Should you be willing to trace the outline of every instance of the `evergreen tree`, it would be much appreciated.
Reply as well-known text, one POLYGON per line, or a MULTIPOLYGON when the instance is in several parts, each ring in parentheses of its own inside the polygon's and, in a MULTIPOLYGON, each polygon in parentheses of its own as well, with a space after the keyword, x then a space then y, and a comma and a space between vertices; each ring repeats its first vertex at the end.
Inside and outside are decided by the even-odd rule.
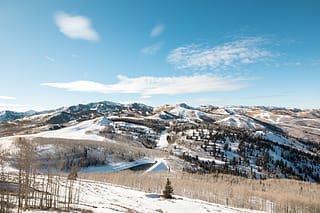
POLYGON ((171 185, 171 183, 168 177, 167 180, 164 191, 163 192, 163 197, 167 199, 172 199, 173 197, 172 198, 173 189, 171 185))

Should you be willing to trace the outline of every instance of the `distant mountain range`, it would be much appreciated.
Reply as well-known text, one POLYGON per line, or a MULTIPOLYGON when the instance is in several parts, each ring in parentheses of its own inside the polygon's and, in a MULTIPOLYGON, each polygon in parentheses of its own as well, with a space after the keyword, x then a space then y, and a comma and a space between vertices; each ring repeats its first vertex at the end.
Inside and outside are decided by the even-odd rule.
MULTIPOLYGON (((221 107, 209 106, 193 107, 186 104, 168 105, 157 107, 153 107, 138 103, 124 104, 105 101, 95 103, 81 104, 49 111, 39 112, 31 111, 23 113, 8 111, 0 112, 0 146, 8 147, 18 135, 29 138, 58 138, 67 140, 70 147, 78 139, 103 142, 111 141, 145 149, 154 149, 169 152, 173 159, 170 166, 189 172, 198 172, 202 173, 219 172, 228 173, 253 178, 263 178, 276 177, 295 178, 310 181, 320 182, 320 109, 305 110, 279 107, 221 107)), ((88 161, 78 160, 79 156, 88 156, 87 151, 86 154, 77 154, 77 162, 74 158, 72 162, 80 167, 84 167, 83 161, 87 162, 84 166, 91 166, 92 162, 106 164, 106 160, 97 159, 88 161)), ((86 144, 81 150, 95 150, 104 156, 109 152, 103 152, 94 145, 86 144)), ((118 154, 107 157, 109 159, 120 159, 124 155, 117 151, 118 154)), ((60 152, 68 152, 65 148, 54 148, 60 152)), ((54 146, 60 146, 55 141, 54 146)), ((90 158, 96 158, 94 153, 90 158)), ((124 157, 129 160, 132 157, 124 157)))
POLYGON ((127 104, 123 104, 106 101, 93 103, 82 104, 45 111, 38 112, 36 111, 18 112, 10 111, 0 111, 0 123, 11 122, 19 122, 19 120, 31 120, 34 118, 38 121, 40 117, 44 117, 43 124, 63 124, 72 121, 77 121, 86 120, 102 116, 119 115, 133 117, 157 117, 161 119, 168 120, 183 119, 188 120, 210 122, 218 123, 223 125, 242 128, 249 128, 262 127, 285 132, 299 138, 320 143, 320 109, 314 109, 304 110, 295 108, 269 107, 260 106, 252 107, 239 106, 231 107, 221 107, 209 106, 193 107, 183 103, 176 105, 168 105, 157 107, 153 107, 137 103, 127 104))

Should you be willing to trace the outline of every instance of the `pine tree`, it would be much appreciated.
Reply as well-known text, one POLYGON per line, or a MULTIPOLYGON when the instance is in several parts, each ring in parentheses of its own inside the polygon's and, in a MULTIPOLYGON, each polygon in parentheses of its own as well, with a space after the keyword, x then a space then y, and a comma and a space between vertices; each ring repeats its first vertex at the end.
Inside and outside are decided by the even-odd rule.
POLYGON ((171 185, 171 183, 168 177, 167 180, 164 191, 163 192, 163 197, 167 199, 172 199, 173 197, 172 198, 173 189, 171 185))

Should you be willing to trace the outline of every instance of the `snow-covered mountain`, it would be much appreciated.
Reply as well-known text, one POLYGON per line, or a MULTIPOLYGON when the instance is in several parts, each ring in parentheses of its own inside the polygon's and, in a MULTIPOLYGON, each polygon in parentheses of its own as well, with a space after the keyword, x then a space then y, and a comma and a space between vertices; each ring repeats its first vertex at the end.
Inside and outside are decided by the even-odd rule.
POLYGON ((0 115, 2 119, 0 123, 0 148, 10 147, 17 138, 23 137, 43 143, 39 147, 43 151, 49 144, 56 156, 62 156, 71 150, 76 150, 80 152, 69 156, 64 165, 66 169, 71 162, 81 167, 93 166, 93 164, 106 165, 124 160, 138 160, 146 156, 143 152, 153 149, 170 153, 172 157, 183 160, 170 166, 190 172, 199 172, 210 173, 216 171, 253 178, 267 178, 271 177, 292 178, 320 182, 320 110, 306 110, 271 107, 225 107, 203 106, 196 108, 186 104, 168 105, 153 108, 143 104, 122 104, 105 101, 96 103, 82 104, 44 112, 29 112, 25 113, 3 112, 0 115), (135 147, 139 150, 134 157, 108 151, 110 147, 98 148, 107 144, 120 144, 128 149, 135 147), (108 159, 95 159, 97 154, 108 159), (79 155, 82 155, 89 159, 79 159, 79 155))
POLYGON ((1 111, 0 114, 0 122, 10 121, 18 119, 29 116, 33 115, 37 113, 36 111, 19 112, 10 111, 6 110, 8 111, 1 111))

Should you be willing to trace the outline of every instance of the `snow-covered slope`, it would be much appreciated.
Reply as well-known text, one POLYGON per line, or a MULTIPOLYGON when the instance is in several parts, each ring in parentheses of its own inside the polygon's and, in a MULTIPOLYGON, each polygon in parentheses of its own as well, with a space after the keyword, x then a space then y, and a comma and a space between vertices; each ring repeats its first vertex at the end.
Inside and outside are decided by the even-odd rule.
POLYGON ((75 125, 56 130, 54 130, 43 132, 36 134, 32 135, 35 137, 54 138, 78 139, 82 139, 95 140, 101 141, 105 140, 105 138, 101 136, 98 135, 100 130, 104 128, 109 122, 106 118, 100 118, 102 117, 95 119, 81 122, 75 125))
POLYGON ((269 107, 249 107, 241 109, 242 114, 246 115, 264 123, 278 127, 292 136, 308 141, 320 143, 320 118, 318 109, 308 110, 293 109, 289 108, 269 107))
POLYGON ((180 122, 191 123, 196 124, 194 123, 199 123, 205 121, 210 122, 214 122, 210 114, 204 112, 199 109, 195 108, 192 107, 185 104, 179 104, 175 106, 165 106, 156 108, 154 111, 155 114, 152 116, 150 116, 151 118, 169 120, 176 120, 180 122))
POLYGON ((165 130, 163 130, 160 135, 160 137, 157 144, 157 148, 164 148, 168 146, 167 135, 168 135, 167 133, 167 129, 165 130))
POLYGON ((146 193, 139 191, 132 190, 127 188, 99 182, 95 182, 87 180, 81 180, 80 197, 80 207, 91 210, 96 213, 127 212, 144 212, 148 213, 155 212, 168 212, 173 213, 177 212, 192 213, 205 213, 212 212, 238 213, 240 212, 244 213, 257 212, 252 210, 239 209, 228 207, 222 205, 210 203, 198 200, 189 199, 184 197, 176 196, 176 199, 168 200, 161 198, 159 194, 150 193, 146 193))
MULTIPOLYGON (((127 187, 83 179, 80 181, 76 181, 72 184, 74 189, 79 189, 74 196, 79 197, 75 203, 71 203, 70 207, 78 210, 69 211, 76 213, 84 212, 103 213, 125 213, 132 212, 155 213, 159 212, 166 213, 213 213, 263 213, 259 211, 229 207, 222 205, 184 197, 180 196, 174 195, 174 199, 165 199, 156 193, 147 193, 127 188, 127 187)), ((28 210, 20 210, 20 212, 27 213, 45 213, 49 210, 38 210, 36 209, 28 210)), ((65 193, 66 194, 64 187, 60 187, 61 199, 65 193)), ((66 184, 64 179, 61 180, 62 185, 66 184)), ((50 209, 49 212, 59 212, 50 209)))
MULTIPOLYGON (((0 148, 12 149, 12 142, 19 137, 45 139, 44 142, 58 140, 63 143, 67 141, 69 146, 83 139, 86 144, 89 140, 94 143, 107 144, 104 142, 111 141, 141 148, 155 149, 159 152, 174 154, 189 162, 192 168, 192 163, 198 161, 200 168, 208 172, 224 164, 228 165, 233 164, 227 172, 234 172, 234 166, 241 171, 241 176, 252 177, 279 177, 300 178, 304 180, 320 181, 319 171, 320 121, 320 110, 304 110, 269 107, 225 107, 203 106, 196 108, 185 104, 167 105, 155 108, 140 104, 119 104, 105 101, 96 103, 81 104, 50 112, 30 116, 7 122, 0 122, 0 148), (206 158, 217 164, 208 164, 204 160, 200 162, 200 158, 206 158), (73 139, 64 141, 59 139, 73 139)), ((45 150, 40 147, 39 152, 45 150)), ((104 165, 108 163, 100 163, 104 165)))
POLYGON ((217 121, 217 123, 227 126, 235 127, 240 128, 255 128, 259 125, 254 122, 253 120, 243 116, 235 114, 232 114, 222 119, 217 121))
MULTIPOLYGON (((101 117, 94 119, 90 120, 81 122, 71 126, 56 130, 44 131, 36 134, 20 135, 5 137, 0 138, 0 151, 5 150, 3 151, 8 151, 13 154, 15 153, 16 147, 14 143, 18 138, 32 139, 37 138, 55 138, 66 139, 81 140, 102 141, 106 141, 107 139, 99 135, 99 131, 103 129, 107 125, 111 122, 105 118, 101 117)), ((38 145, 37 150, 39 156, 44 156, 48 153, 54 153, 56 146, 52 144, 47 145, 38 145)), ((112 140, 107 140, 110 141, 112 140)))
POLYGON ((1 111, 0 114, 0 122, 16 120, 17 119, 22 118, 26 116, 30 116, 35 114, 38 112, 33 111, 21 112, 5 111, 1 111))
POLYGON ((24 135, 12 136, 0 138, 0 144, 1 146, 1 141, 15 141, 13 140, 19 137, 32 138, 40 137, 47 138, 55 138, 76 139, 84 139, 101 141, 105 140, 105 138, 101 136, 98 135, 99 131, 105 127, 105 125, 107 125, 109 121, 105 118, 100 117, 100 118, 95 119, 81 122, 80 123, 56 130, 51 130, 42 132, 35 134, 24 135))
POLYGON ((134 161, 126 162, 112 163, 107 165, 99 166, 93 166, 85 168, 80 170, 80 172, 86 173, 95 172, 115 172, 124 170, 132 168, 139 166, 150 164, 154 164, 146 171, 149 172, 154 171, 167 170, 167 168, 162 167, 157 170, 156 169, 159 164, 165 162, 161 159, 158 160, 147 158, 143 159, 142 159, 134 161))

